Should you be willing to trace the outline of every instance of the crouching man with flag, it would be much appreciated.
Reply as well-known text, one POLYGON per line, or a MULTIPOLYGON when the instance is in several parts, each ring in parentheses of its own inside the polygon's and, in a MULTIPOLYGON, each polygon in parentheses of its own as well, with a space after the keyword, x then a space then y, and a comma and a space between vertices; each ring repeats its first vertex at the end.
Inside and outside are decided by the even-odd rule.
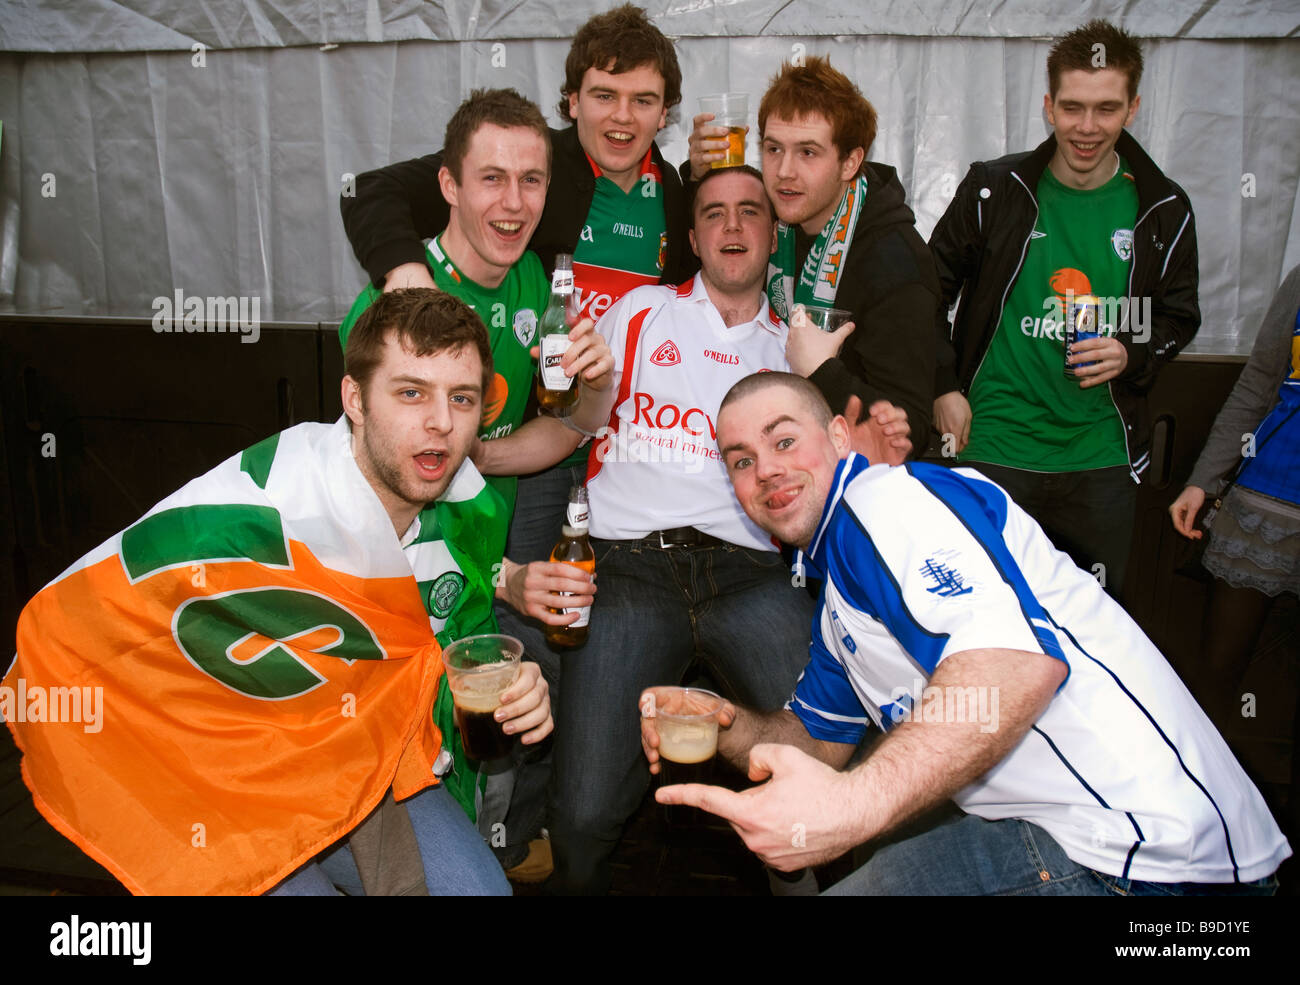
MULTIPOLYGON (((509 893, 508 882, 449 787, 472 799, 474 776, 446 714, 433 714, 443 670, 439 644, 466 632, 491 631, 491 540, 481 536, 502 504, 466 459, 493 367, 485 329, 462 301, 431 290, 386 294, 357 325, 345 352, 344 417, 334 424, 300 424, 253 446, 182 488, 130 527, 86 556, 35 597, 19 618, 16 660, 4 681, 7 688, 100 687, 104 698, 100 731, 3 711, 23 756, 22 773, 42 815, 137 894, 332 893, 334 884, 369 893, 509 893)), ((497 715, 528 744, 552 731, 549 698, 535 664, 525 664, 497 715)))

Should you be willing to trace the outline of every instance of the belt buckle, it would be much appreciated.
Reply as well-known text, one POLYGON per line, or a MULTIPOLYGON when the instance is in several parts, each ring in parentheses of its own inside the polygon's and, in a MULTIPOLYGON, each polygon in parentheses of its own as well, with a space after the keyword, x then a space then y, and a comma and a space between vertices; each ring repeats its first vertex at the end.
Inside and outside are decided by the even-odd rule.
MULTIPOLYGON (((665 540, 665 531, 661 529, 655 532, 661 549, 666 549, 676 547, 696 546, 698 542, 698 536, 695 543, 678 539, 673 539, 665 540)), ((674 530, 680 530, 686 528, 674 528, 674 530)))

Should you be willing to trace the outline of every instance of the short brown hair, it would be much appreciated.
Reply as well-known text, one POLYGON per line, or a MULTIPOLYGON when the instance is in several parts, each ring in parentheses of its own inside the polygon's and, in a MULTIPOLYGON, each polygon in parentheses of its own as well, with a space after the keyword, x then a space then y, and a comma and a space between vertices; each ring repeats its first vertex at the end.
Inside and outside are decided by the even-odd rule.
POLYGON ((695 211, 703 189, 711 179, 725 174, 737 172, 747 174, 756 179, 762 192, 761 198, 768 206, 769 216, 775 221, 776 217, 774 207, 766 193, 762 173, 751 165, 745 164, 711 169, 696 183, 690 186, 690 228, 695 229, 695 211))
POLYGON ((820 389, 809 380, 796 374, 779 371, 754 373, 741 379, 728 390, 719 408, 718 416, 731 404, 773 386, 781 386, 793 392, 809 412, 818 426, 825 430, 835 416, 820 389))
POLYGON ((1059 88, 1061 73, 1073 70, 1098 71, 1104 68, 1113 68, 1125 72, 1130 103, 1136 96, 1143 69, 1143 57, 1140 42, 1133 36, 1104 20, 1095 19, 1060 38, 1049 51, 1047 66, 1050 96, 1054 99, 1059 88))
POLYGON ((384 346, 390 332, 395 330, 398 343, 420 357, 472 347, 478 352, 482 365, 482 393, 486 396, 493 377, 493 362, 487 331, 477 314, 458 298, 444 292, 428 288, 410 288, 381 294, 361 316, 348 335, 344 356, 346 374, 360 385, 363 400, 368 383, 382 359, 384 346))
POLYGON ((593 68, 616 75, 646 65, 655 68, 664 80, 664 109, 670 109, 681 102, 681 73, 673 43, 649 21, 643 9, 628 3, 602 14, 593 16, 579 30, 575 36, 565 63, 565 78, 558 107, 561 118, 574 121, 569 109, 569 96, 580 91, 582 80, 587 70, 593 68))
POLYGON ((877 113, 872 105, 845 75, 832 67, 828 58, 813 55, 801 67, 785 62, 771 82, 760 103, 758 118, 760 136, 764 135, 767 119, 773 115, 792 121, 816 114, 824 117, 831 125, 833 142, 842 160, 856 148, 861 147, 864 155, 863 168, 877 132, 877 113))
POLYGON ((549 130, 538 106, 511 88, 489 90, 477 89, 459 106, 449 121, 444 134, 443 162, 458 185, 461 180, 461 168, 473 135, 484 125, 491 124, 507 128, 516 127, 531 129, 540 135, 546 147, 548 175, 551 167, 551 146, 549 130))

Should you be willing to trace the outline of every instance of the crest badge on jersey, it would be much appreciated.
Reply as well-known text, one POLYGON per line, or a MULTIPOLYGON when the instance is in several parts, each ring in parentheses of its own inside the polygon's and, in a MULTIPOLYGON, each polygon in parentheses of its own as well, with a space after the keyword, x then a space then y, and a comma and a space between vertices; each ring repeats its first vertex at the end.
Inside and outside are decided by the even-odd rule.
POLYGON ((513 330, 517 339, 522 346, 529 347, 535 338, 537 323, 537 314, 531 309, 521 309, 515 313, 513 321, 513 330))
POLYGON ((662 272, 665 268, 667 256, 667 232, 661 232, 659 239, 659 247, 656 261, 658 270, 662 272))
POLYGON ((1133 231, 1129 229, 1117 229, 1112 233, 1111 244, 1116 254, 1122 261, 1127 262, 1131 261, 1133 245, 1133 231))
POLYGON ((438 577, 433 583, 429 591, 429 609, 436 618, 445 619, 451 612, 466 582, 464 575, 458 571, 447 571, 438 577))
POLYGON ((666 367, 676 365, 681 362, 680 352, 672 340, 667 340, 654 350, 651 356, 651 362, 656 365, 666 367))
POLYGON ((976 586, 965 576, 953 562, 958 552, 950 550, 939 550, 927 558, 918 570, 931 583, 926 586, 926 591, 944 598, 951 598, 972 593, 976 586))

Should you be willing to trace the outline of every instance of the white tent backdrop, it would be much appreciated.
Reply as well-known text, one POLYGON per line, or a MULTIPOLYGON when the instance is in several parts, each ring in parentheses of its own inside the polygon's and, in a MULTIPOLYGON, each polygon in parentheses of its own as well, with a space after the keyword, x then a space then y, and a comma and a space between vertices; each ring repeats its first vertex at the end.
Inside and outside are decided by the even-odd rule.
MULTIPOLYGON (((263 320, 337 320, 365 280, 342 232, 336 203, 345 175, 437 149, 450 111, 475 86, 512 86, 538 100, 553 121, 569 34, 603 4, 227 1, 190 5, 167 0, 29 2, 6 0, 0 11, 0 308, 30 313, 152 315, 154 298, 173 294, 258 296, 263 320)), ((760 92, 782 59, 798 54, 827 54, 876 105, 882 125, 871 158, 896 165, 927 237, 970 162, 1033 147, 1049 132, 1041 110, 1049 38, 1093 16, 1107 16, 1150 41, 1134 134, 1163 169, 1189 192, 1198 220, 1203 321, 1197 351, 1245 352, 1274 288, 1300 254, 1300 3, 1169 2, 1157 6, 1116 3, 966 5, 937 2, 808 3, 734 1, 646 5, 657 25, 677 40, 686 91, 682 110, 659 139, 668 160, 681 161, 697 95, 728 88, 760 92)))

